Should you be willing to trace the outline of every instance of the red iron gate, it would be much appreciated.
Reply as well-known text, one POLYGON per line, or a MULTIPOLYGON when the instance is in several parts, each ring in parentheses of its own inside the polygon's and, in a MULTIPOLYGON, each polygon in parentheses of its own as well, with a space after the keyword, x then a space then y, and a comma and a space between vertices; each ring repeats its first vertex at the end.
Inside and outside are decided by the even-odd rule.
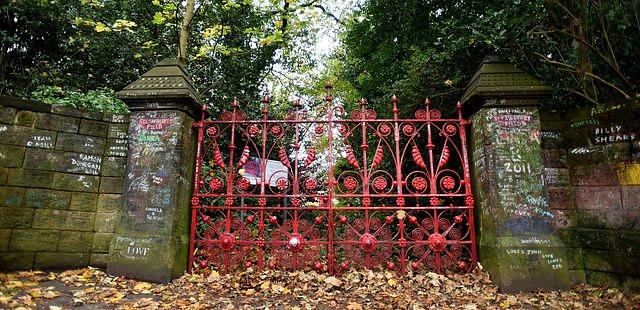
POLYGON ((262 120, 249 120, 235 100, 230 108, 213 121, 202 120, 194 124, 198 131, 194 193, 192 203, 189 269, 211 267, 226 271, 254 266, 258 268, 311 269, 339 273, 353 266, 372 268, 381 267, 403 272, 410 268, 439 272, 469 272, 476 264, 473 204, 467 155, 465 126, 470 123, 462 118, 458 103, 458 118, 442 120, 440 111, 431 108, 427 99, 425 108, 417 111, 414 119, 398 119, 397 99, 392 98, 393 119, 377 119, 376 112, 361 102, 360 109, 347 113, 339 106, 334 106, 329 86, 322 117, 311 119, 297 101, 284 119, 273 120, 268 117, 268 98, 263 99, 262 120))

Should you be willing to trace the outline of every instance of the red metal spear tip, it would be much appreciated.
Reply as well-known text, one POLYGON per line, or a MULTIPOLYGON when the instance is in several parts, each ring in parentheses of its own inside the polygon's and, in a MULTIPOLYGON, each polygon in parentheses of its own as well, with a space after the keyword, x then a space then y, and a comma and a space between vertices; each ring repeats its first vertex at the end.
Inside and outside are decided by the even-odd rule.
POLYGON ((208 108, 209 107, 205 104, 203 104, 201 109, 203 110, 201 111, 206 111, 208 108))
POLYGON ((457 109, 461 109, 462 105, 460 101, 458 101, 456 107, 457 109))
POLYGON ((262 100, 263 103, 268 103, 270 101, 270 97, 267 95, 265 95, 262 100))
POLYGON ((393 103, 397 103, 398 101, 398 100, 395 94, 393 94, 391 98, 391 100, 393 103))
POLYGON ((298 98, 294 100, 293 106, 296 107, 296 108, 301 106, 300 99, 298 98))
POLYGON ((367 104, 366 100, 363 98, 362 97, 359 101, 360 105, 363 106, 367 104))
POLYGON ((425 101, 425 105, 429 106, 431 103, 430 99, 428 98, 426 98, 425 101))
POLYGON ((238 100, 234 97, 234 100, 232 102, 232 106, 237 107, 239 104, 238 100))

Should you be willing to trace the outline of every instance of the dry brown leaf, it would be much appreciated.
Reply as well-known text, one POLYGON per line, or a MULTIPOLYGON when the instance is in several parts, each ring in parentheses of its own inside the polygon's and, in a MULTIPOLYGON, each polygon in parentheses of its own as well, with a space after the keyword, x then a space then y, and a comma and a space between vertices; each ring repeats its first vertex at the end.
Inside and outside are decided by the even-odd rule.
POLYGON ((56 298, 60 296, 60 293, 54 291, 48 290, 49 291, 45 291, 42 295, 43 298, 50 299, 56 298))
POLYGON ((151 284, 147 282, 141 282, 137 284, 133 287, 133 290, 140 292, 142 291, 146 291, 152 288, 151 284))
POLYGON ((338 287, 342 285, 342 281, 333 276, 332 276, 324 279, 324 282, 328 284, 330 284, 336 287, 338 287))
POLYGON ((346 308, 349 310, 362 310, 363 308, 359 303, 353 302, 349 302, 346 308))

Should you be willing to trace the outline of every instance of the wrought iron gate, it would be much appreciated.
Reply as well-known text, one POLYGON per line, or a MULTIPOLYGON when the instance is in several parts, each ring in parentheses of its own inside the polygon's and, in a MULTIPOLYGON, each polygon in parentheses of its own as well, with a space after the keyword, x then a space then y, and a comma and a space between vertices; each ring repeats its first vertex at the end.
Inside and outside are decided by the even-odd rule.
POLYGON ((431 108, 427 99, 425 108, 415 111, 415 119, 399 119, 396 98, 392 97, 393 119, 378 119, 376 112, 361 102, 360 109, 346 113, 340 106, 334 105, 329 85, 321 118, 310 118, 297 101, 283 119, 269 119, 268 98, 262 99, 262 119, 250 120, 234 100, 230 109, 212 121, 202 120, 194 124, 198 131, 194 193, 192 199, 192 209, 189 268, 215 268, 225 271, 254 266, 261 268, 311 269, 339 273, 353 266, 371 268, 387 268, 404 273, 408 268, 441 272, 469 272, 476 264, 473 205, 467 154, 465 127, 469 123, 462 118, 458 103, 458 118, 442 119, 440 111, 431 108))

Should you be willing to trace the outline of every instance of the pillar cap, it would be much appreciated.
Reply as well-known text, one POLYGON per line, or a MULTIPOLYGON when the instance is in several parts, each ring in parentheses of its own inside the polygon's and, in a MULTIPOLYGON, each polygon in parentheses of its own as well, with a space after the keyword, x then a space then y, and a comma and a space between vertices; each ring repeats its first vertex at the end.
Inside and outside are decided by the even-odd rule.
POLYGON ((484 104, 482 99, 537 99, 538 102, 551 95, 552 87, 546 85, 534 77, 519 69, 507 61, 496 57, 487 57, 472 78, 465 92, 462 97, 461 101, 465 110, 477 110, 484 104))
POLYGON ((127 104, 130 110, 180 110, 188 114, 192 117, 198 116, 202 106, 199 99, 198 93, 193 86, 191 81, 184 67, 184 64, 173 58, 168 58, 161 61, 148 71, 142 75, 142 77, 128 85, 115 94, 116 96, 127 104))

